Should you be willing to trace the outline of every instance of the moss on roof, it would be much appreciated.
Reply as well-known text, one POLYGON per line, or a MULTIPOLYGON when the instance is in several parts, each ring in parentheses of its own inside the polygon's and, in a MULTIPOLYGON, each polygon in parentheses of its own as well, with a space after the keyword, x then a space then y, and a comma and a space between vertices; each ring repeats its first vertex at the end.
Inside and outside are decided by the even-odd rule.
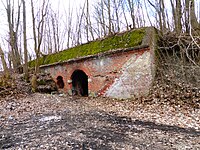
MULTIPOLYGON (((138 46, 142 44, 142 41, 145 35, 145 28, 140 28, 142 29, 138 29, 122 33, 114 35, 114 36, 94 41, 84 44, 58 52, 58 53, 51 54, 40 58, 39 63, 41 65, 45 65, 54 63, 59 62, 67 61, 67 60, 80 57, 97 54, 103 52, 104 52, 115 49, 122 48, 126 48, 138 46)), ((34 61, 30 61, 29 64, 30 68, 34 66, 34 61)))

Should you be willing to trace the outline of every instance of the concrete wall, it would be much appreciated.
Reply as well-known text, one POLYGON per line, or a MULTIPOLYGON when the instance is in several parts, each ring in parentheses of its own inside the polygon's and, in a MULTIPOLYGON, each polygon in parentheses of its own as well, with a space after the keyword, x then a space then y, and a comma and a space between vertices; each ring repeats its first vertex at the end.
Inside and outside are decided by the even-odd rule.
POLYGON ((58 76, 62 76, 64 81, 64 89, 60 89, 62 90, 70 94, 71 94, 71 90, 72 86, 71 77, 72 73, 76 70, 81 70, 85 72, 88 77, 88 84, 89 96, 99 96, 99 95, 108 97, 117 98, 131 98, 131 97, 143 95, 148 93, 150 87, 153 80, 152 67, 152 54, 149 48, 140 49, 118 53, 114 53, 109 55, 103 55, 90 58, 86 59, 80 59, 76 61, 71 62, 71 61, 60 64, 43 67, 41 69, 47 73, 50 73, 55 81, 58 76))
POLYGON ((151 58, 150 51, 146 51, 140 55, 135 54, 131 56, 129 60, 125 63, 124 64, 120 70, 121 71, 121 75, 117 78, 115 78, 114 82, 105 93, 105 96, 115 98, 126 98, 137 97, 142 95, 146 95, 148 92, 150 87, 153 80, 153 78, 151 70, 151 58))

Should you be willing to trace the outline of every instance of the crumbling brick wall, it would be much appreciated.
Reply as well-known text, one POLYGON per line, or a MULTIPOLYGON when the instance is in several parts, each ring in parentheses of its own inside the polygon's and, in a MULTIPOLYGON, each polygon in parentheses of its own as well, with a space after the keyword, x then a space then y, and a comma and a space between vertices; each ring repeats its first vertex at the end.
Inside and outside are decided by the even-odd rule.
POLYGON ((63 91, 68 92, 66 93, 72 94, 72 81, 71 76, 75 70, 82 70, 88 77, 88 92, 89 96, 103 96, 117 98, 129 98, 142 95, 147 94, 151 85, 153 78, 152 72, 151 71, 151 67, 152 63, 150 50, 147 46, 146 48, 142 48, 134 50, 117 52, 108 55, 104 55, 92 57, 70 61, 63 63, 42 67, 41 69, 47 73, 50 73, 53 78, 56 82, 58 76, 61 76, 63 78, 64 86, 63 91))

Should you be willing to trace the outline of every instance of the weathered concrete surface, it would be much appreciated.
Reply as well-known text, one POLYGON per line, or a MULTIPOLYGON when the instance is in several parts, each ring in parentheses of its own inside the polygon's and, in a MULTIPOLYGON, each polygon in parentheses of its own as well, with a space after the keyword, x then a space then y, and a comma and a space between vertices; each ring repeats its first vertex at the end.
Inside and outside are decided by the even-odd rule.
POLYGON ((106 90, 105 96, 115 98, 129 98, 142 95, 147 94, 153 80, 153 77, 151 73, 151 56, 149 51, 147 51, 142 54, 143 55, 138 55, 136 54, 131 57, 122 67, 121 69, 122 75, 118 78, 116 78, 114 82, 107 91, 106 90))

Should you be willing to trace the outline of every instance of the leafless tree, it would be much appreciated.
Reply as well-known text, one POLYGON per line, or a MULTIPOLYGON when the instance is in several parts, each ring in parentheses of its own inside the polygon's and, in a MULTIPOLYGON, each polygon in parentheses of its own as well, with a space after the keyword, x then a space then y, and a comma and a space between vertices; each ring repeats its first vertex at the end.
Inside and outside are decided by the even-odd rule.
POLYGON ((196 30, 198 35, 200 32, 200 24, 197 19, 195 12, 195 4, 194 0, 185 0, 186 12, 184 13, 186 13, 185 17, 186 21, 185 20, 186 26, 186 30, 188 33, 190 26, 193 30, 193 34, 196 30))
POLYGON ((48 6, 48 2, 50 1, 43 0, 42 3, 41 9, 39 9, 37 13, 35 13, 33 0, 31 0, 31 9, 32 17, 33 33, 34 45, 34 49, 36 56, 35 69, 35 73, 36 75, 39 71, 39 60, 41 53, 41 46, 43 38, 44 32, 45 22, 45 18, 47 14, 48 6))
POLYGON ((135 11, 134 0, 127 0, 128 4, 129 11, 131 16, 132 22, 132 26, 130 27, 135 28, 136 27, 135 18, 134 9, 135 11))
POLYGON ((156 0, 154 4, 151 0, 147 0, 150 5, 154 8, 157 14, 158 18, 159 27, 161 31, 164 31, 165 26, 163 22, 164 19, 165 21, 165 18, 163 18, 165 15, 161 13, 164 13, 163 9, 165 9, 161 7, 163 7, 162 4, 165 3, 161 0, 156 0))
POLYGON ((112 31, 112 25, 111 12, 111 4, 110 0, 106 0, 104 1, 106 8, 107 6, 108 20, 108 33, 109 35, 112 34, 113 29, 112 31))
POLYGON ((15 6, 14 6, 16 1, 12 0, 6 0, 6 4, 5 6, 7 17, 8 24, 9 30, 9 41, 8 39, 11 49, 11 55, 13 68, 17 71, 17 69, 21 64, 21 58, 18 47, 18 33, 20 24, 20 20, 21 2, 18 0, 17 3, 18 4, 17 13, 15 10, 15 6))
POLYGON ((24 69, 23 67, 25 75, 25 79, 28 81, 29 76, 28 73, 28 54, 27 45, 27 41, 26 26, 26 7, 25 0, 22 0, 23 6, 23 31, 24 45, 24 69))
POLYGON ((64 25, 63 33, 66 34, 66 48, 69 48, 71 45, 72 36, 73 28, 72 21, 73 23, 73 15, 74 9, 71 7, 70 0, 68 6, 69 8, 66 10, 65 11, 64 17, 65 16, 64 20, 66 21, 64 21, 65 27, 64 25))
POLYGON ((59 11, 56 13, 55 14, 52 10, 51 17, 52 28, 53 34, 54 48, 54 52, 58 52, 60 49, 60 40, 61 36, 60 38, 59 27, 59 11))
POLYGON ((86 0, 86 13, 85 17, 86 21, 86 26, 85 24, 86 28, 86 33, 87 41, 89 41, 89 37, 91 36, 91 39, 94 40, 94 35, 92 27, 91 18, 90 11, 89 13, 90 7, 89 9, 90 4, 89 6, 89 0, 86 0))
POLYGON ((77 11, 77 19, 78 17, 76 24, 76 32, 75 30, 76 34, 73 35, 77 36, 75 45, 80 45, 82 42, 82 35, 81 31, 82 27, 83 23, 82 25, 84 15, 85 5, 86 5, 85 2, 82 8, 81 5, 79 10, 81 10, 79 14, 77 11))
POLYGON ((177 34, 179 35, 182 31, 182 22, 181 24, 182 16, 182 5, 180 0, 176 0, 175 2, 172 0, 170 0, 172 11, 173 16, 174 28, 177 34))

